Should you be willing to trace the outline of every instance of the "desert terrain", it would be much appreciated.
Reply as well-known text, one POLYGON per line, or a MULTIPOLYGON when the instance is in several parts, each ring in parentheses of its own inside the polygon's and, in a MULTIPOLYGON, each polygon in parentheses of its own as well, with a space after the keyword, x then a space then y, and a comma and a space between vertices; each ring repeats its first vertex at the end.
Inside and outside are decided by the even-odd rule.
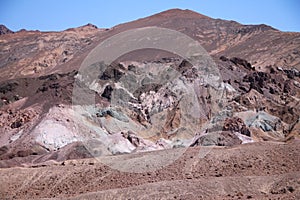
POLYGON ((91 24, 58 32, 45 32, 25 30, 13 32, 1 24, 0 29, 0 199, 237 199, 300 199, 300 137, 300 33, 279 31, 267 25, 243 25, 237 22, 211 18, 190 10, 173 9, 110 28, 99 28, 91 24), (134 49, 130 41, 143 41, 143 35, 148 41, 160 42, 154 46, 162 49, 147 48, 138 49, 115 56, 122 49, 134 49), (183 37, 198 44, 201 55, 183 57, 176 52, 191 53, 184 50, 183 37), (161 41, 170 33, 180 39, 162 45, 161 41), (100 44, 115 47, 109 51, 97 54, 100 44), (102 62, 102 56, 115 58, 110 63, 102 62), (166 51, 164 46, 171 47, 177 51, 166 51), (170 29, 166 34, 154 34, 170 29), (100 60, 91 63, 91 58, 100 60), (86 69, 84 63, 89 63, 86 69))

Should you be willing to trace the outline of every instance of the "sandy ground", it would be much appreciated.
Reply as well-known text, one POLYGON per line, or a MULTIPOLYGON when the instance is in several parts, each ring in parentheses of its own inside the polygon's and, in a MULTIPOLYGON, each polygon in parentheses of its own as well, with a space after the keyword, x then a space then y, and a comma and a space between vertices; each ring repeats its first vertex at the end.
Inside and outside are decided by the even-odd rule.
MULTIPOLYGON (((299 199, 300 195, 300 141, 295 140, 288 143, 275 143, 269 142, 245 144, 232 147, 197 147, 187 149, 182 156, 171 164, 154 171, 150 169, 141 173, 123 172, 112 168, 102 163, 97 159, 70 160, 63 162, 55 162, 28 168, 14 168, 0 169, 1 199, 33 199, 37 198, 64 199, 181 199, 299 199)), ((163 162, 167 157, 180 149, 159 151, 162 161, 152 156, 158 152, 152 152, 133 154, 119 155, 115 157, 119 160, 133 160, 138 157, 146 159, 154 159, 150 162, 163 162)))

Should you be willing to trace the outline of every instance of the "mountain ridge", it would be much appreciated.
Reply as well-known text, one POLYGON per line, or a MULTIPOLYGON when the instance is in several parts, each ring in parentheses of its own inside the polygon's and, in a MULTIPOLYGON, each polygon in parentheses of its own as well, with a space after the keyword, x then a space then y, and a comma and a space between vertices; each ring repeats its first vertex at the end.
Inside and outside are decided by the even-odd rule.
MULTIPOLYGON (((242 25, 237 22, 210 18, 189 10, 172 9, 154 15, 118 25, 108 29, 97 29, 93 26, 83 26, 76 28, 72 28, 59 32, 41 32, 29 31, 17 32, 12 35, 2 35, 2 40, 11 37, 15 39, 19 37, 22 38, 25 33, 36 34, 41 36, 49 33, 58 34, 74 34, 74 32, 81 37, 86 37, 82 35, 95 34, 93 36, 98 43, 111 36, 126 30, 148 26, 156 26, 179 31, 187 35, 200 42, 210 55, 220 56, 225 53, 232 57, 236 56, 243 57, 250 62, 259 64, 263 68, 268 65, 273 65, 276 63, 288 67, 297 66, 300 62, 299 58, 294 59, 295 56, 289 52, 296 52, 300 42, 295 38, 299 38, 300 33, 289 33, 281 32, 267 25, 242 25), (293 45, 287 44, 285 40, 295 41, 293 45), (272 53, 272 49, 268 49, 271 45, 273 43, 273 48, 277 49, 272 53), (258 48, 262 55, 256 53, 258 48), (170 17, 161 17, 166 15, 170 17), (87 32, 85 34, 84 28, 87 32), (263 52, 267 53, 265 56, 263 52)), ((6 61, 2 60, 2 65, 6 65, 6 61)), ((4 54, 2 58, 9 57, 4 54)), ((33 34, 31 37, 35 37, 33 34)), ((2 46, 6 44, 4 42, 2 46)))

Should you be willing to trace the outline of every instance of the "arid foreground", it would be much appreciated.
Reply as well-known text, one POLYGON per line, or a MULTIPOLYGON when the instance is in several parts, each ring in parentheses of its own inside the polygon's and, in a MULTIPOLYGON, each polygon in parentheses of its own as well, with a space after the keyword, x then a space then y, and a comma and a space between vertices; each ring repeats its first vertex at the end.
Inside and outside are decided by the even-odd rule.
MULTIPOLYGON (((131 173, 114 170, 95 159, 72 160, 48 164, 42 164, 25 168, 15 168, 1 169, 0 174, 1 190, 1 199, 31 199, 35 198, 74 199, 300 199, 300 158, 299 154, 300 148, 300 141, 294 141, 288 144, 271 142, 246 144, 235 147, 215 147, 203 158, 199 158, 199 152, 211 147, 201 147, 189 148, 180 158, 170 165, 156 171, 151 171, 143 173, 131 173)), ((134 159, 142 157, 151 159, 151 154, 157 154, 157 152, 119 155, 128 159, 134 159)), ((159 151, 161 158, 165 158, 174 151, 179 151, 177 149, 159 151)), ((152 162, 161 162, 159 159, 152 162)))

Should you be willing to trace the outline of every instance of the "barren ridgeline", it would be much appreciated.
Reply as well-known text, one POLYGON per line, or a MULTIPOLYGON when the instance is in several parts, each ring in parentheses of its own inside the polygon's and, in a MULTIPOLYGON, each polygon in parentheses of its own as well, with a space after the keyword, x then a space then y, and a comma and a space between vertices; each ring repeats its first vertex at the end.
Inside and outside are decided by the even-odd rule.
POLYGON ((300 78, 299 33, 282 32, 266 25, 242 25, 236 22, 210 18, 188 10, 174 9, 107 29, 100 29, 91 24, 59 32, 19 31, 14 33, 4 26, 0 26, 0 68, 1 72, 0 95, 0 151, 1 181, 0 198, 5 199, 53 198, 96 199, 109 199, 113 198, 128 199, 252 199, 298 199, 300 191, 299 166, 299 153, 300 78))

